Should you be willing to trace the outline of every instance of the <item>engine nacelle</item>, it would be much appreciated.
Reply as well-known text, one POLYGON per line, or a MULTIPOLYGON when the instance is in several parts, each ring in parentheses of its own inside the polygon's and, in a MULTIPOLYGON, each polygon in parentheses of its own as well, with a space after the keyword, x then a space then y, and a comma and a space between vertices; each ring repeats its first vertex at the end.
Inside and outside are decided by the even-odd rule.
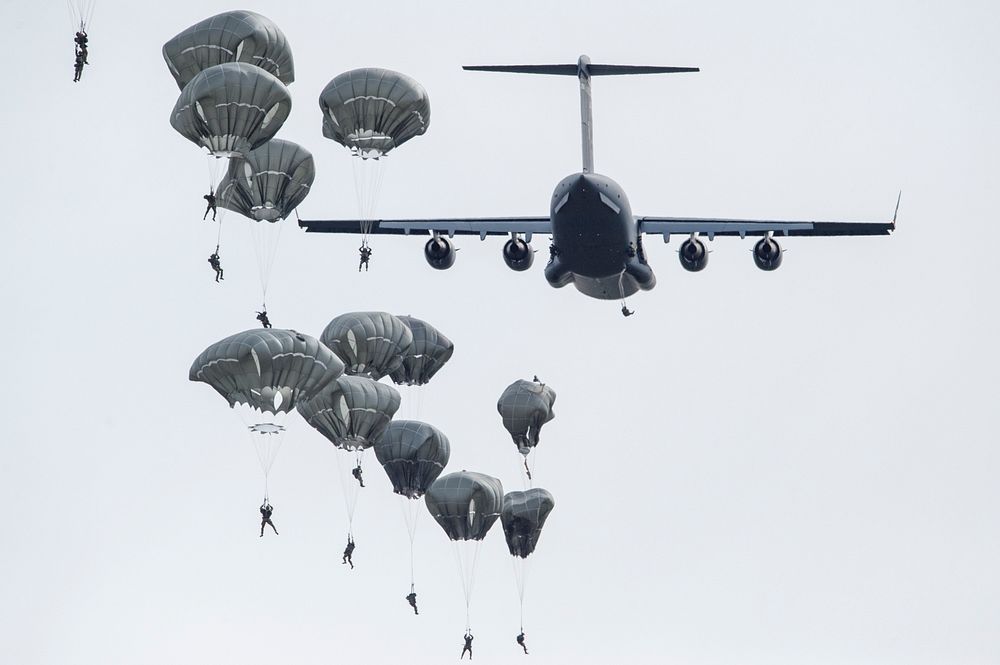
POLYGON ((456 257, 456 251, 453 244, 447 237, 441 236, 436 236, 428 240, 424 248, 425 257, 429 265, 434 268, 440 270, 448 269, 454 265, 456 257))
POLYGON ((766 271, 772 271, 778 268, 781 264, 783 253, 778 243, 770 237, 764 237, 755 244, 753 251, 754 262, 759 269, 766 271))
POLYGON ((689 238, 682 243, 679 250, 678 255, 681 264, 684 269, 693 272, 697 272, 702 270, 706 267, 708 260, 708 252, 704 244, 696 238, 689 238))
POLYGON ((523 271, 527 270, 532 266, 534 258, 534 252, 529 243, 520 238, 511 238, 505 244, 502 252, 504 261, 509 268, 515 271, 523 271))

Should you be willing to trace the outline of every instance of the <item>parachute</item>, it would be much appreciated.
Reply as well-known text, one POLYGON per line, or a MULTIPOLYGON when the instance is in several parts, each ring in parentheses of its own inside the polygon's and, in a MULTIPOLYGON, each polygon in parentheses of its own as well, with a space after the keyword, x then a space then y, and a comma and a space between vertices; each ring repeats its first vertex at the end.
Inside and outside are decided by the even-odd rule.
POLYGON ((555 391, 550 387, 539 382, 523 380, 517 380, 505 389, 498 401, 497 408, 503 420, 503 425, 507 429, 522 455, 527 455, 533 447, 537 446, 542 425, 553 419, 555 415, 552 409, 556 398, 555 391))
POLYGON ((526 558, 534 551, 543 526, 549 513, 555 505, 552 494, 542 488, 535 488, 524 491, 514 491, 507 493, 504 497, 501 519, 508 548, 512 556, 526 558))
POLYGON ((239 403, 261 412, 276 414, 290 411, 300 399, 308 399, 343 373, 343 363, 319 340, 292 330, 271 328, 248 330, 228 337, 212 345, 200 354, 190 368, 189 380, 207 383, 228 401, 231 407, 239 403))
POLYGON ((389 478, 395 493, 401 497, 403 513, 410 541, 410 553, 411 593, 415 592, 413 547, 418 517, 418 506, 415 500, 420 498, 443 470, 450 458, 450 445, 446 436, 436 428, 424 422, 401 420, 390 422, 383 435, 374 446, 375 454, 389 478))
POLYGON ((425 501, 429 511, 451 540, 456 541, 481 541, 500 515, 503 503, 503 488, 500 480, 487 475, 474 472, 460 471, 438 478, 426 492, 425 501))
POLYGON ((307 422, 321 433, 339 449, 335 454, 339 484, 342 490, 348 521, 348 536, 353 540, 353 522, 360 493, 360 477, 354 475, 353 470, 361 468, 363 451, 376 443, 382 436, 392 417, 400 406, 400 396, 394 388, 367 378, 349 375, 340 377, 309 400, 300 402, 297 407, 299 412, 307 422), (343 455, 354 455, 354 467, 342 462, 343 455))
POLYGON ((451 357, 454 351, 454 344, 438 330, 426 322, 411 316, 399 316, 398 318, 412 331, 413 343, 408 352, 403 355, 400 367, 389 374, 395 384, 421 386, 427 383, 451 357))
POLYGON ((521 621, 521 632, 523 633, 524 600, 528 569, 527 557, 535 550, 540 534, 548 515, 555 505, 554 499, 548 491, 538 488, 523 491, 513 491, 505 494, 501 516, 501 521, 509 551, 513 558, 514 573, 520 601, 521 621))
POLYGON ((352 161, 361 223, 362 247, 367 247, 384 176, 384 158, 390 151, 426 131, 430 117, 429 99, 423 87, 409 76, 385 69, 363 68, 342 73, 330 81, 319 96, 319 104, 323 114, 323 135, 347 148, 356 159, 352 161))
POLYGON ((203 20, 183 31, 164 44, 162 51, 165 60, 179 88, 183 89, 198 73, 210 67, 224 63, 241 62, 257 66, 274 75, 286 85, 294 82, 294 66, 290 48, 282 31, 270 19, 250 11, 236 10, 222 13, 203 20))
POLYGON ((345 450, 363 450, 372 446, 380 439, 400 405, 400 394, 391 386, 358 376, 342 376, 329 384, 310 399, 298 403, 297 408, 302 417, 336 446, 345 450))
POLYGON ((321 93, 319 103, 324 114, 323 135, 346 147, 354 154, 365 159, 372 158, 377 159, 414 137, 425 133, 430 121, 429 97, 419 83, 405 74, 380 68, 361 68, 342 73, 331 80, 321 93))
POLYGON ((425 493, 425 503, 430 513, 453 542, 456 560, 462 581, 466 605, 466 630, 471 629, 471 599, 480 543, 500 515, 503 505, 503 488, 500 480, 484 474, 462 471, 439 477, 425 493))
POLYGON ((273 75, 256 66, 239 63, 225 63, 207 68, 196 75, 182 90, 171 115, 171 124, 181 135, 217 156, 244 155, 267 142, 277 133, 290 112, 291 98, 284 84, 273 75))
POLYGON ((416 421, 401 420, 390 422, 383 436, 375 445, 375 454, 389 478, 395 493, 411 499, 420 498, 442 471, 450 458, 450 445, 446 436, 436 428, 428 424, 416 421))
POLYGON ((234 160, 229 163, 228 173, 218 187, 221 206, 239 213, 252 220, 274 222, 287 218, 306 196, 315 177, 315 169, 313 157, 309 151, 295 143, 278 139, 272 139, 260 147, 250 151, 243 160, 234 160))
POLYGON ((300 400, 307 400, 343 373, 343 365, 329 349, 316 339, 293 330, 271 328, 248 330, 228 337, 210 346, 197 357, 189 370, 189 380, 205 382, 224 397, 231 407, 242 406, 238 411, 254 442, 265 479, 265 499, 267 495, 267 478, 284 436, 283 415, 295 407, 300 400))
POLYGON ((413 342, 413 336, 409 328, 399 318, 384 312, 353 312, 337 316, 324 329, 320 339, 345 363, 347 374, 366 376, 376 381, 398 369, 413 342))

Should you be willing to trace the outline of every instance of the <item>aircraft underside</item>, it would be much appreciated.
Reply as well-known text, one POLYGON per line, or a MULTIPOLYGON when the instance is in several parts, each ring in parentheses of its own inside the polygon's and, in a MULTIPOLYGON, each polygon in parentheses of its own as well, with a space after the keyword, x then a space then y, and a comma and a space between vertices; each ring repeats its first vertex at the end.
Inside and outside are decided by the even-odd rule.
POLYGON ((550 208, 553 243, 552 257, 545 269, 545 278, 556 289, 572 283, 581 293, 597 299, 612 300, 626 297, 640 290, 649 290, 655 286, 655 276, 645 260, 628 200, 621 187, 610 178, 592 173, 576 173, 563 179, 554 190, 550 208))

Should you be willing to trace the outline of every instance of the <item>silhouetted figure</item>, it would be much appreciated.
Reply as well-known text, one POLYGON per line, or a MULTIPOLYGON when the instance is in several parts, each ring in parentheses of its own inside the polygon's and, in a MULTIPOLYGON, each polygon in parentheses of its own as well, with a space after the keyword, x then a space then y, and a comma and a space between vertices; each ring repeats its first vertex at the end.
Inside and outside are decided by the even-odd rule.
POLYGON ((362 265, 367 272, 369 268, 369 261, 373 251, 370 247, 364 244, 359 248, 360 257, 359 272, 361 272, 362 265))
POLYGON ((265 526, 270 525, 276 536, 278 533, 271 519, 271 516, 273 512, 273 508, 265 498, 265 502, 259 508, 262 517, 261 526, 260 537, 263 537, 265 526))
POLYGON ((533 381, 536 383, 542 383, 538 377, 537 378, 537 374, 533 376, 533 381))
POLYGON ((468 652, 471 661, 473 656, 472 651, 472 646, 473 636, 468 629, 464 637, 465 642, 460 659, 464 658, 465 653, 468 652))
POLYGON ((88 43, 88 38, 87 34, 85 30, 81 29, 81 31, 76 32, 74 39, 75 44, 81 48, 86 48, 88 43))
POLYGON ((359 462, 355 468, 351 471, 353 476, 359 483, 361 488, 365 487, 362 476, 362 468, 359 462))
POLYGON ((630 311, 624 303, 623 304, 621 309, 623 316, 628 317, 634 314, 635 312, 631 310, 630 311))
POLYGON ((224 271, 221 267, 220 257, 217 250, 207 259, 216 274, 215 279, 216 283, 224 279, 223 275, 224 271))
POLYGON ((418 615, 419 613, 416 602, 417 595, 414 591, 410 591, 412 592, 405 597, 411 607, 413 608, 415 615, 418 615))
POLYGON ((272 326, 268 318, 266 310, 257 313, 256 319, 261 322, 263 328, 271 328, 272 326))
POLYGON ((74 82, 78 82, 81 78, 85 62, 85 58, 78 49, 76 55, 74 67, 74 82))
POLYGON ((525 636, 522 629, 522 631, 518 636, 517 634, 516 640, 517 644, 523 648, 525 654, 529 654, 525 644, 525 636))
POLYGON ((532 476, 531 471, 528 465, 527 458, 525 456, 523 461, 526 474, 528 479, 531 480, 532 476))
POLYGON ((353 551, 355 550, 355 544, 352 537, 353 536, 349 536, 348 542, 343 554, 342 564, 350 564, 351 569, 354 569, 352 558, 353 551))
POLYGON ((216 205, 216 197, 214 194, 214 190, 210 189, 209 194, 202 196, 207 202, 207 207, 204 215, 203 216, 203 220, 207 219, 207 214, 212 211, 213 217, 213 221, 217 220, 216 219, 216 214, 217 210, 216 205))

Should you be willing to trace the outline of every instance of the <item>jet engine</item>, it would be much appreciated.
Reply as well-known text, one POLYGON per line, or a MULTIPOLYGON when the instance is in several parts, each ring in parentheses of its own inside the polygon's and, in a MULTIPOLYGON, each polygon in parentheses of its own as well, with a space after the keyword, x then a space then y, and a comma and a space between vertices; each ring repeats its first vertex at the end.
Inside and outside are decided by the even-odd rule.
POLYGON ((755 244, 753 251, 754 262, 759 269, 766 271, 772 271, 776 269, 781 265, 782 257, 782 251, 778 243, 770 237, 764 237, 755 244))
POLYGON ((456 251, 454 246, 448 238, 443 236, 434 236, 425 244, 424 251, 425 257, 429 265, 434 268, 440 270, 448 269, 454 265, 456 257, 456 251))
POLYGON ((534 257, 534 252, 530 244, 519 237, 515 237, 508 240, 503 247, 503 258, 507 266, 514 271, 524 271, 528 269, 532 266, 534 257))
POLYGON ((708 252, 704 244, 694 236, 682 242, 678 254, 681 265, 685 269, 692 272, 697 272, 703 270, 707 264, 708 260, 708 252))

